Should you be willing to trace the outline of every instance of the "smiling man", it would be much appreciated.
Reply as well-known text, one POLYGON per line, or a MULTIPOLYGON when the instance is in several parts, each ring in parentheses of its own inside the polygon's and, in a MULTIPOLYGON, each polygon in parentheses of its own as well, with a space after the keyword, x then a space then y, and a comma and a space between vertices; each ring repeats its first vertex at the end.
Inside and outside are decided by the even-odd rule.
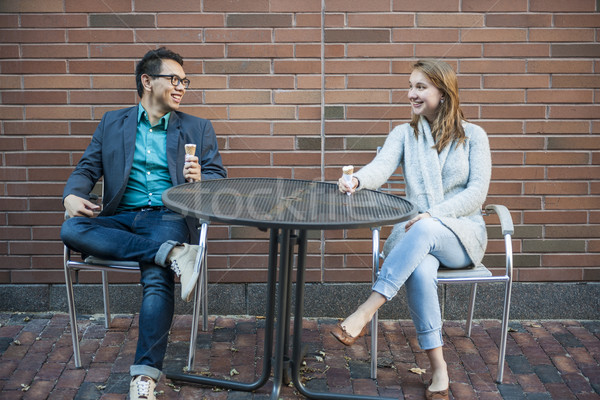
POLYGON ((130 369, 132 380, 130 387, 130 399, 155 399, 154 388, 160 376, 174 310, 174 277, 179 275, 182 285, 181 298, 190 302, 197 279, 193 271, 198 246, 186 244, 198 240, 198 220, 186 218, 165 208, 161 199, 162 193, 171 186, 206 179, 222 178, 226 176, 217 145, 216 137, 211 122, 178 111, 182 99, 190 84, 183 68, 183 58, 165 47, 148 52, 136 66, 137 90, 141 100, 137 106, 105 113, 80 161, 66 183, 63 195, 63 204, 70 217, 64 223, 61 230, 61 238, 68 247, 81 253, 107 259, 140 262, 143 297, 139 318, 139 335, 134 363, 130 369), (95 217, 100 208, 89 200, 89 193, 102 176, 104 188, 102 211, 95 217), (196 144, 196 155, 186 155, 184 144, 196 144))

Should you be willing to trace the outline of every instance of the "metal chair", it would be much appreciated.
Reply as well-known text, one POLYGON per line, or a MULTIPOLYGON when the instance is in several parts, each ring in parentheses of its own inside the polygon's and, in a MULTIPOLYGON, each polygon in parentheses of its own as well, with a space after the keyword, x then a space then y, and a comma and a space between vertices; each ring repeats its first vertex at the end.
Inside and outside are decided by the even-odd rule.
MULTIPOLYGON (((74 359, 76 368, 81 368, 81 362, 73 286, 73 281, 71 271, 75 271, 75 282, 78 283, 78 270, 90 270, 101 271, 105 322, 105 328, 109 329, 111 320, 108 287, 108 271, 131 272, 140 272, 138 262, 105 260, 90 255, 81 261, 71 260, 71 251, 65 244, 64 249, 64 269, 73 348, 74 352, 74 359)), ((206 239, 208 227, 208 222, 202 222, 200 233, 199 248, 195 268, 200 270, 194 296, 194 303, 187 370, 193 370, 195 359, 195 346, 197 338, 199 313, 201 307, 203 315, 202 328, 206 332, 208 322, 207 289, 206 239)), ((66 212, 64 218, 69 218, 66 212)))
MULTIPOLYGON (((498 363, 497 383, 502 383, 503 377, 507 338, 513 274, 513 258, 511 237, 514 232, 514 227, 509 210, 504 205, 486 205, 483 215, 498 214, 505 245, 505 274, 493 276, 490 270, 483 265, 472 266, 460 269, 439 268, 438 273, 438 284, 471 284, 469 305, 465 328, 466 336, 470 337, 471 333, 477 287, 477 283, 504 283, 505 289, 502 317, 501 336, 498 363)), ((374 380, 377 375, 377 312, 371 321, 371 376, 374 380)), ((373 228, 373 236, 372 283, 377 279, 381 254, 379 248, 380 234, 380 228, 373 228)), ((404 184, 402 174, 395 173, 381 190, 391 192, 403 191, 404 184)))

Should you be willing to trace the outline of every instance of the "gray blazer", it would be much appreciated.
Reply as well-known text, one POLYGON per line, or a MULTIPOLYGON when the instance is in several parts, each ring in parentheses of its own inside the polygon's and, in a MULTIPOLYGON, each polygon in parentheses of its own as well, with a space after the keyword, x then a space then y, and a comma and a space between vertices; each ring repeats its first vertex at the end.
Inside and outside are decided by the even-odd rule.
MULTIPOLYGON (((138 105, 132 107, 105 113, 94 134, 91 141, 67 182, 63 194, 63 200, 67 195, 72 194, 88 199, 89 194, 100 177, 104 177, 104 186, 103 207, 100 215, 114 215, 126 188, 133 162, 137 125, 137 117, 138 105)), ((226 177, 226 172, 219 153, 216 136, 210 121, 173 110, 170 117, 167 132, 167 157, 169 173, 174 186, 185 183, 183 172, 185 153, 184 144, 189 143, 197 143, 197 154, 202 170, 202 179, 214 179, 226 177)), ((187 218, 191 241, 197 241, 198 234, 197 229, 198 221, 193 218, 187 218)))
MULTIPOLYGON (((465 248, 473 264, 478 265, 483 258, 487 244, 487 233, 481 212, 481 208, 486 198, 491 176, 491 156, 487 135, 481 127, 467 122, 463 123, 467 139, 464 145, 457 146, 454 142, 439 154, 432 147, 435 143, 426 119, 422 117, 419 126, 419 135, 416 139, 412 128, 408 123, 398 126, 390 132, 381 151, 374 160, 355 174, 360 183, 359 188, 377 189, 385 183, 398 166, 402 166, 406 185, 406 197, 416 204, 420 213, 427 212, 433 217, 438 219, 446 226, 455 233, 465 248)), ((404 235, 404 222, 396 225, 384 246, 384 254, 387 254, 404 235)))

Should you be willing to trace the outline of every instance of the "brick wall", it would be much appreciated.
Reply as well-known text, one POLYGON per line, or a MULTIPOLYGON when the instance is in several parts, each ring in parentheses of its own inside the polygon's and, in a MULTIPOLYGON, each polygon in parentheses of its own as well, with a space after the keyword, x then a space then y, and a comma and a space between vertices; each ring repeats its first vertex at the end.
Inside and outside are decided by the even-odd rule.
MULTIPOLYGON (((0 3, 0 227, 0 284, 64 282, 59 228, 63 217, 61 194, 64 183, 88 143, 96 125, 105 111, 135 104, 134 64, 145 52, 160 43, 182 53, 192 86, 184 98, 183 111, 212 120, 230 177, 262 176, 336 181, 343 164, 365 165, 391 128, 406 121, 411 116, 405 93, 411 62, 421 57, 444 58, 458 70, 463 106, 468 118, 487 129, 493 151, 493 180, 487 202, 509 205, 517 227, 514 242, 517 281, 600 281, 600 75, 600 14, 595 0, 425 0, 418 2, 394 0, 203 0, 199 1, 109 0, 5 0, 0 3)), ((263 282, 266 278, 267 236, 254 228, 214 225, 210 233, 211 282, 263 282)), ((308 281, 370 281, 370 230, 311 232, 308 281)), ((502 267, 501 240, 494 217, 489 219, 491 239, 486 264, 495 268, 502 267)), ((83 282, 97 282, 98 275, 82 275, 83 282)), ((116 279, 132 282, 138 278, 130 276, 116 279)))

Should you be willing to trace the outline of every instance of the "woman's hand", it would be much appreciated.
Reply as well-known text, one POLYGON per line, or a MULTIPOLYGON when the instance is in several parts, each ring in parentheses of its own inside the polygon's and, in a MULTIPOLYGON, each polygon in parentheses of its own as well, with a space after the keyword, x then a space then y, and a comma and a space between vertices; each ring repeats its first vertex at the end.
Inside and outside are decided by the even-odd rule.
POLYGON ((338 180, 338 187, 341 193, 346 193, 348 192, 352 194, 356 191, 355 190, 359 183, 357 178, 353 177, 352 178, 352 187, 349 187, 346 182, 343 176, 338 180))
POLYGON ((187 182, 197 182, 201 180, 201 168, 198 162, 198 157, 189 155, 185 155, 185 162, 183 172, 184 177, 187 182))
POLYGON ((431 218, 431 215, 429 213, 425 212, 425 213, 418 214, 417 216, 407 222, 405 226, 405 231, 407 232, 413 224, 422 219, 429 218, 431 218))

